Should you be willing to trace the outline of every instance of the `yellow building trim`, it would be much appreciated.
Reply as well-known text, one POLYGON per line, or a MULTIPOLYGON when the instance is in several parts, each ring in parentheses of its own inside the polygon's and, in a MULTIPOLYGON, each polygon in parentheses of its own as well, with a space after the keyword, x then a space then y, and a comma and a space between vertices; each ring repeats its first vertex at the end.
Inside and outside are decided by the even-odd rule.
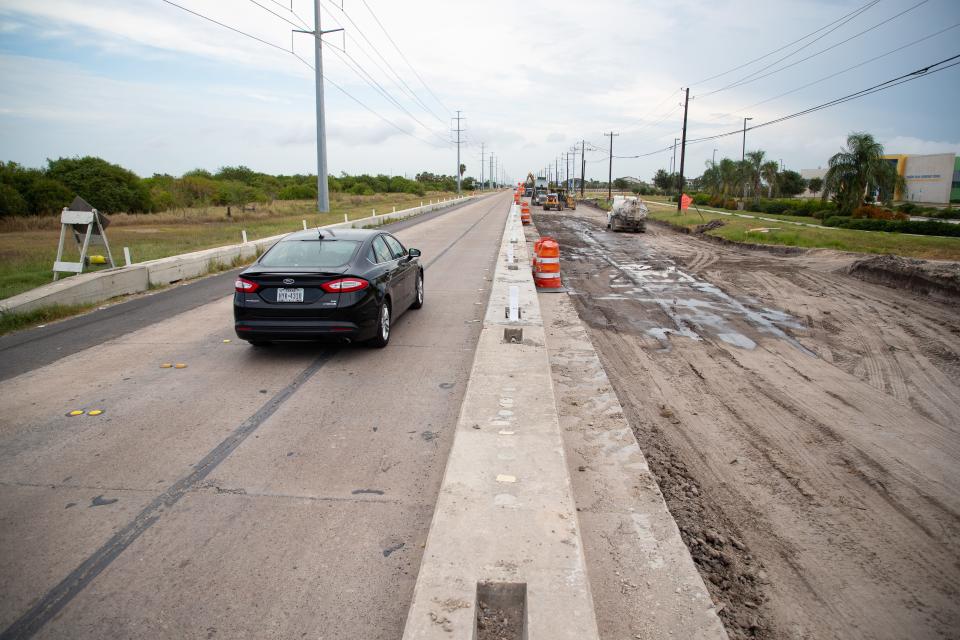
MULTIPOLYGON (((896 160, 897 162, 896 169, 897 173, 901 178, 905 177, 907 157, 905 154, 887 154, 882 156, 883 159, 888 160, 896 160)), ((903 200, 903 196, 902 189, 896 188, 893 199, 898 201, 903 200)))

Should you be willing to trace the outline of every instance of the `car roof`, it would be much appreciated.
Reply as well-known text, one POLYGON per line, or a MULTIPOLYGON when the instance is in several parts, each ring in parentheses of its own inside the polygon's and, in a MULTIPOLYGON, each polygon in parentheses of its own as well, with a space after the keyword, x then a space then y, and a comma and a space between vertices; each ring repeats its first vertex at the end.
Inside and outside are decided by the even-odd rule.
MULTIPOLYGON (((377 234, 383 232, 379 230, 367 229, 330 229, 320 228, 319 231, 325 240, 343 240, 362 241, 368 239, 377 234)), ((307 240, 314 240, 318 239, 318 228, 311 228, 306 230, 294 232, 286 236, 282 241, 307 240)))

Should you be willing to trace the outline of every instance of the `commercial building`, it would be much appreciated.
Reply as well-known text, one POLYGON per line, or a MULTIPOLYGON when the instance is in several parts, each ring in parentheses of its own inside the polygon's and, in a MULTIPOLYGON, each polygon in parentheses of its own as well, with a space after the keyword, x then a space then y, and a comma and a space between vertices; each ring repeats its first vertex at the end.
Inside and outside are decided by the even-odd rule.
MULTIPOLYGON (((904 178, 904 188, 895 192, 895 200, 932 204, 946 204, 952 202, 960 202, 960 159, 953 153, 923 155, 889 154, 882 157, 894 165, 898 174, 904 178)), ((807 169, 801 171, 801 176, 807 180, 816 177, 823 178, 827 169, 807 169)), ((807 190, 802 196, 806 197, 815 196, 807 190)))

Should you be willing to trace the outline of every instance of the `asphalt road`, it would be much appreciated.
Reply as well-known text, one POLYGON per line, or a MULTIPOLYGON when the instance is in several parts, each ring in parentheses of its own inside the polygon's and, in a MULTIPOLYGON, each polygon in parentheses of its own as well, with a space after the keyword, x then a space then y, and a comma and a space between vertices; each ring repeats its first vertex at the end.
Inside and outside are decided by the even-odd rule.
MULTIPOLYGON (((0 380, 4 380, 140 329, 161 320, 213 301, 231 293, 235 276, 242 268, 192 281, 150 294, 132 297, 122 303, 105 306, 87 314, 0 337, 0 380)), ((450 213, 470 204, 465 203, 387 225, 382 228, 395 233, 450 213)))
POLYGON ((217 294, 219 276, 153 296, 152 309, 135 305, 98 323, 81 323, 45 340, 60 340, 60 357, 0 382, 0 588, 0 638, 398 638, 402 629, 477 340, 509 197, 502 193, 395 232, 409 246, 421 248, 426 269, 426 306, 398 318, 386 350, 301 344, 255 350, 233 336, 230 295, 217 294), (111 338, 77 349, 78 336, 108 322, 117 323, 111 338), (103 409, 101 416, 67 417, 72 409, 103 409), (160 369, 161 362, 184 362, 185 369, 160 369))

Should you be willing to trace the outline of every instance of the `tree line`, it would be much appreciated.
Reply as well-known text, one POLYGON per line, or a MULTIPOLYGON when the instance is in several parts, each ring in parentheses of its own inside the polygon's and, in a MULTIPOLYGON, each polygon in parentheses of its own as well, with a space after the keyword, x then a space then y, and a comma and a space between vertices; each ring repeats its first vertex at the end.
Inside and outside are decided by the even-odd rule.
MULTIPOLYGON (((214 172, 203 169, 189 171, 178 177, 168 174, 156 174, 145 179, 124 168, 96 156, 50 159, 44 168, 28 168, 14 162, 0 162, 0 216, 56 215, 78 195, 104 213, 144 213, 211 205, 240 205, 281 200, 315 199, 317 195, 317 176, 307 174, 273 175, 255 171, 245 166, 223 167, 214 172)), ((342 174, 328 177, 330 192, 357 195, 370 195, 378 193, 405 193, 423 196, 429 191, 456 191, 456 177, 423 172, 412 180, 401 176, 342 174)), ((465 189, 473 189, 473 179, 468 177, 462 181, 465 189)))

